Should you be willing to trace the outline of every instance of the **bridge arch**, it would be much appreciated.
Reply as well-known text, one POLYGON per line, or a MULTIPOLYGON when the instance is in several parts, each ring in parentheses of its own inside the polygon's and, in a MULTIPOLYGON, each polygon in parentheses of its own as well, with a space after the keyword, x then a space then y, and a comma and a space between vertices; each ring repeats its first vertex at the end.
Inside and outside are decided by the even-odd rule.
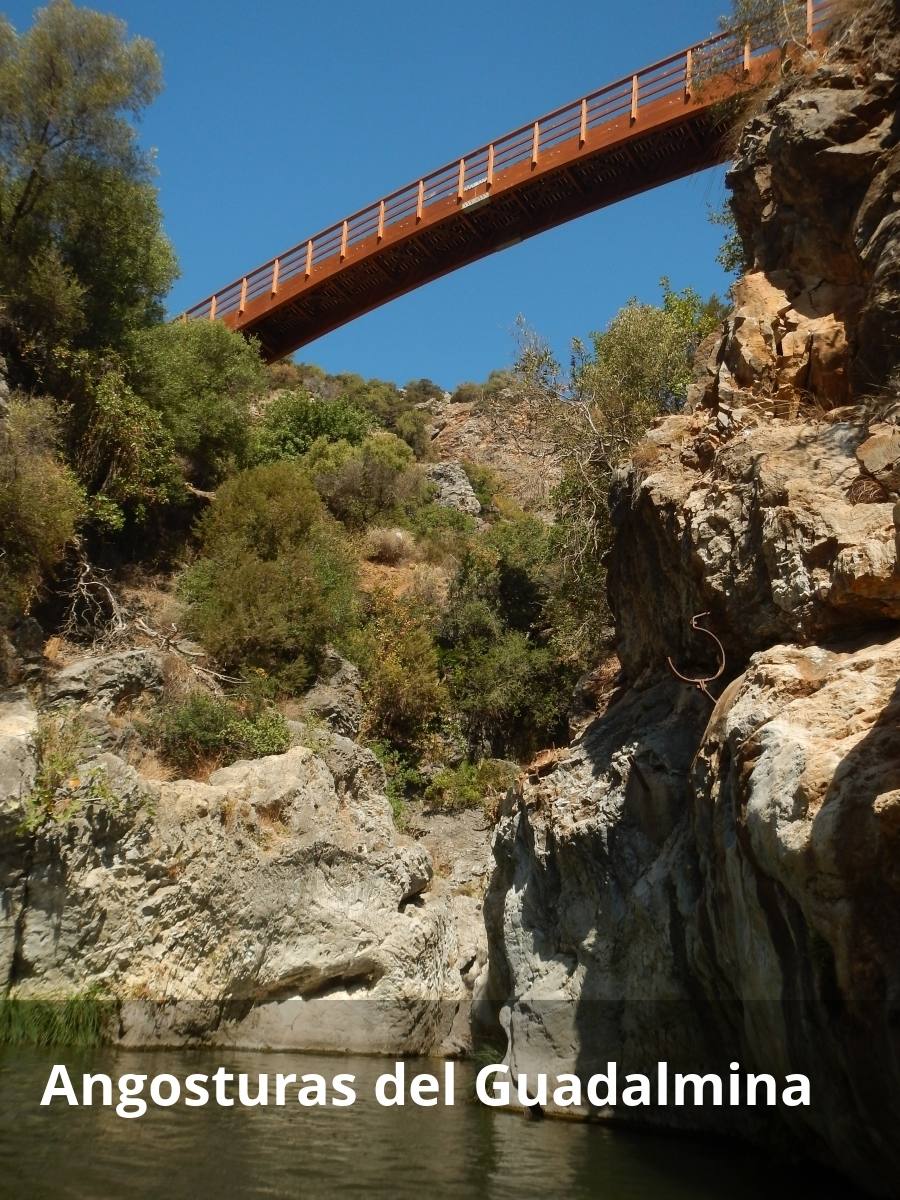
MULTIPOLYGON (((258 339, 265 359, 274 361, 363 314, 438 277, 562 223, 726 160, 721 102, 760 83, 780 53, 780 47, 731 32, 707 39, 578 99, 443 166, 306 239, 224 287, 183 314, 186 319, 215 319, 258 339)), ((805 12, 807 46, 811 47, 827 28, 835 0, 800 0, 805 12)))

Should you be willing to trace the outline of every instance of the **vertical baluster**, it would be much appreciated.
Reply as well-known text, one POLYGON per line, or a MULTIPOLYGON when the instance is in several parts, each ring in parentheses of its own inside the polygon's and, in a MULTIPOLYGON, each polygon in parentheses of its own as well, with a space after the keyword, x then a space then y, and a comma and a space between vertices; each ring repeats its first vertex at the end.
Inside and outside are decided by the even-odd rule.
POLYGON ((379 210, 377 236, 377 240, 380 242, 384 238, 385 218, 385 201, 381 200, 379 203, 379 210))
POLYGON ((531 163, 533 169, 538 165, 539 155, 540 129, 539 122, 535 121, 533 129, 531 163))
POLYGON ((693 53, 692 49, 688 49, 686 53, 685 74, 685 99, 690 100, 692 96, 693 80, 693 53))
POLYGON ((581 101, 580 125, 579 140, 579 146, 585 146, 587 135, 588 106, 586 98, 581 101))
POLYGON ((313 242, 311 238, 307 243, 307 249, 305 267, 305 278, 309 279, 312 273, 313 261, 313 242))
POLYGON ((217 295, 212 295, 210 302, 210 306, 209 321, 215 321, 217 309, 217 295))
POLYGON ((494 145, 492 142, 488 148, 487 161, 486 184, 488 190, 493 187, 494 179, 494 145))
POLYGON ((424 208, 424 180, 420 180, 418 184, 416 210, 416 221, 419 222, 422 220, 424 208))
POLYGON ((748 34, 744 44, 744 56, 743 67, 745 75, 749 75, 751 70, 752 56, 752 47, 750 38, 748 34))
POLYGON ((280 264, 280 258, 274 259, 271 286, 271 296, 274 297, 277 295, 279 286, 280 264))
POLYGON ((341 242, 340 251, 340 260, 342 261, 346 258, 348 247, 349 228, 348 221, 345 219, 342 224, 341 242))
POLYGON ((631 119, 632 123, 636 122, 638 118, 639 98, 639 80, 638 75, 633 75, 632 80, 631 109, 631 119))
POLYGON ((459 169, 457 195, 458 202, 460 202, 464 199, 465 187, 465 176, 466 170, 465 159, 461 158, 459 161, 459 169))
POLYGON ((241 315, 245 312, 247 299, 247 289, 248 285, 247 281, 247 277, 243 277, 241 287, 238 314, 241 315))

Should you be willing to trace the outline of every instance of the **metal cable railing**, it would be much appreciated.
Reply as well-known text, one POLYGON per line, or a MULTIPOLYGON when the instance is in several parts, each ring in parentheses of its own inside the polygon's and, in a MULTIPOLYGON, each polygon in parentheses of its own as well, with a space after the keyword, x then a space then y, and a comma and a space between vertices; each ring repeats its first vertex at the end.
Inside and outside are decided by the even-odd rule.
MULTIPOLYGON (((183 319, 220 319, 231 313, 242 313, 249 304, 263 296, 274 298, 285 283, 302 275, 308 280, 320 265, 335 258, 344 259, 353 247, 375 236, 380 242, 389 229, 414 217, 420 221, 432 206, 454 199, 461 209, 484 198, 503 173, 528 161, 536 169, 544 156, 562 144, 577 138, 582 146, 596 129, 625 117, 636 124, 642 107, 679 94, 689 100, 710 74, 725 75, 735 70, 749 73, 753 62, 779 48, 770 31, 762 30, 747 37, 733 31, 716 35, 560 108, 452 162, 390 194, 298 244, 200 302, 183 314, 183 319), (486 193, 476 192, 484 184, 486 193)), ((805 29, 805 42, 809 47, 828 25, 837 0, 798 0, 797 10, 805 29)))

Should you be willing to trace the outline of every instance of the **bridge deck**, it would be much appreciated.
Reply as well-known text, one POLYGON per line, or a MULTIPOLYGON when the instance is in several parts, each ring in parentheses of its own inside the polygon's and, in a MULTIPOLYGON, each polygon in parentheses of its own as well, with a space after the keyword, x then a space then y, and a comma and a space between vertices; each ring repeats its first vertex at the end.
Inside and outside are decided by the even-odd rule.
MULTIPOLYGON (((348 321, 435 278, 566 221, 725 160, 721 102, 758 83, 779 53, 778 48, 722 33, 580 99, 454 161, 296 245, 187 311, 186 318, 219 320, 259 339, 264 357, 272 362, 348 321)), ((804 0, 808 45, 825 30, 833 0, 804 0)))

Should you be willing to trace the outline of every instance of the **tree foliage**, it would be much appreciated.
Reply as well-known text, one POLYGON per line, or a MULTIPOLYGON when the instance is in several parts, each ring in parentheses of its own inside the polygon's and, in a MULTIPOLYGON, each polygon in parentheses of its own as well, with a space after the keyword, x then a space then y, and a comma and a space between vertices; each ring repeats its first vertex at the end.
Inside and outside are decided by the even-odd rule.
POLYGON ((549 445, 561 477, 553 497, 557 521, 553 536, 555 557, 563 576, 560 595, 565 597, 568 578, 570 613, 581 610, 581 622, 564 621, 576 658, 595 648, 607 620, 601 601, 602 561, 609 539, 608 497, 613 475, 657 416, 680 409, 692 374, 694 353, 701 342, 723 320, 725 308, 715 296, 705 301, 691 288, 676 292, 664 278, 660 306, 630 300, 603 331, 592 334, 587 345, 575 339, 569 368, 565 371, 545 344, 523 327, 514 388, 498 393, 494 406, 498 417, 510 403, 522 407, 537 438, 549 445))
POLYGON ((61 462, 57 452, 59 429, 58 415, 49 400, 13 398, 5 419, 0 414, 0 622, 8 621, 16 612, 27 608, 37 591, 44 575, 56 566, 73 537, 84 506, 84 496, 70 470, 61 462))
POLYGON ((367 437, 358 446, 346 441, 332 442, 322 436, 315 441, 303 461, 331 513, 351 528, 360 529, 376 520, 384 520, 402 513, 405 508, 424 496, 424 484, 412 450, 403 440, 386 431, 379 431, 367 437))
POLYGON ((153 326, 136 333, 129 344, 130 382, 134 389, 157 414, 171 437, 176 451, 190 460, 193 475, 202 486, 218 483, 228 469, 244 460, 248 445, 251 402, 265 391, 266 373, 254 344, 219 323, 194 321, 153 326))
POLYGON ((127 331, 162 318, 161 300, 175 275, 174 258, 162 231, 149 158, 138 146, 132 121, 160 90, 160 65, 151 44, 142 38, 128 40, 123 22, 61 0, 53 0, 37 13, 33 27, 20 36, 0 17, 0 284, 4 297, 0 337, 11 368, 25 379, 44 370, 56 346, 98 347, 116 344, 127 331))
POLYGON ((302 458, 320 438, 326 443, 343 442, 356 446, 374 429, 375 417, 342 398, 327 400, 302 390, 288 390, 277 393, 267 405, 260 419, 255 423, 251 436, 250 461, 255 464, 276 461, 282 458, 302 458))
POLYGON ((524 516, 516 520, 499 521, 471 545, 463 559, 451 589, 448 609, 439 631, 442 664, 454 710, 461 721, 473 754, 521 755, 561 737, 572 679, 571 669, 559 657, 552 643, 552 630, 547 620, 553 586, 553 566, 548 556, 549 536, 545 523, 535 517, 524 516))
POLYGON ((187 573, 182 586, 190 607, 190 624, 196 635, 227 670, 258 668, 270 673, 285 692, 293 693, 308 684, 315 671, 323 647, 353 623, 355 598, 354 569, 337 527, 328 518, 308 477, 297 463, 285 460, 244 471, 225 481, 199 528, 202 556, 187 573))

